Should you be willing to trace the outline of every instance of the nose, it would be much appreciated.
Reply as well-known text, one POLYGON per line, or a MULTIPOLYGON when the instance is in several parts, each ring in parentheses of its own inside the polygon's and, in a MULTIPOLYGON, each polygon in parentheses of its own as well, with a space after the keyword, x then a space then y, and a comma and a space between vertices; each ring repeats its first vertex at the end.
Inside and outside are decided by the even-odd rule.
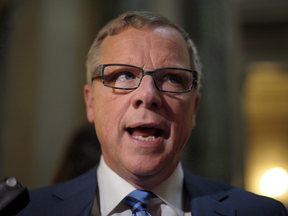
POLYGON ((156 109, 160 107, 161 107, 162 103, 161 93, 156 87, 152 76, 148 75, 145 75, 142 79, 142 80, 139 87, 133 91, 132 104, 134 108, 138 108, 142 106, 142 107, 150 109, 156 109))

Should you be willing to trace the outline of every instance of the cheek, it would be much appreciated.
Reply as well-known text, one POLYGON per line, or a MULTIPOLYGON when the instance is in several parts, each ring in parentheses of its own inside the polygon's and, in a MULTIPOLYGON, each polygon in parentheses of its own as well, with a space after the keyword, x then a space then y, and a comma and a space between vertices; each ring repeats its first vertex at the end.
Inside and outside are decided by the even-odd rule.
POLYGON ((186 100, 182 98, 178 100, 176 104, 175 100, 174 100, 170 102, 171 114, 170 113, 171 120, 173 123, 173 131, 174 131, 172 135, 175 143, 178 143, 179 147, 184 146, 193 128, 193 104, 189 102, 191 101, 188 99, 186 100), (188 103, 187 100, 189 101, 188 103))
POLYGON ((105 140, 117 139, 119 135, 121 132, 121 123, 128 107, 126 105, 124 98, 118 95, 112 94, 109 92, 103 92, 103 94, 99 95, 98 95, 94 98, 99 98, 95 100, 94 109, 95 125, 97 131, 98 129, 97 136, 99 131, 99 136, 105 136, 105 140))
POLYGON ((111 119, 113 119, 113 110, 110 109, 112 108, 107 108, 95 106, 95 111, 94 109, 95 117, 95 126, 97 133, 98 136, 104 135, 106 139, 109 132, 114 129, 111 124, 111 119), (102 134, 100 134, 98 135, 98 132, 102 134))
POLYGON ((119 123, 120 119, 118 122, 119 116, 119 110, 115 109, 115 103, 116 101, 111 98, 107 97, 99 97, 97 102, 95 102, 94 109, 94 115, 95 123, 94 121, 97 136, 99 141, 101 144, 102 154, 106 157, 115 157, 115 150, 116 146, 113 145, 118 142, 115 142, 115 140, 119 140, 119 123))

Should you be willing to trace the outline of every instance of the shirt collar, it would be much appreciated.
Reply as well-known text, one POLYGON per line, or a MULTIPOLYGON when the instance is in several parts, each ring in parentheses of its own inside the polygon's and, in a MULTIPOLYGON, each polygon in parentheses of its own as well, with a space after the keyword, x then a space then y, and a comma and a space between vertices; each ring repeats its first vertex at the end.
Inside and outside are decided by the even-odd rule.
POLYGON ((184 175, 182 167, 180 161, 178 165, 170 177, 161 184, 152 190, 150 190, 154 193, 175 211, 179 215, 183 214, 183 207, 182 209, 183 198, 182 194, 183 190, 183 183, 184 175))
MULTIPOLYGON (((100 203, 100 207, 102 215, 108 215, 127 195, 137 189, 122 178, 112 170, 108 167, 104 160, 103 156, 101 156, 99 166, 97 170, 97 177, 99 189, 100 203), (117 191, 117 193, 114 192, 117 191)), ((182 200, 183 182, 184 176, 182 168, 180 162, 177 167, 170 177, 163 183, 150 191, 154 193, 175 211, 180 215, 182 211, 182 200)))

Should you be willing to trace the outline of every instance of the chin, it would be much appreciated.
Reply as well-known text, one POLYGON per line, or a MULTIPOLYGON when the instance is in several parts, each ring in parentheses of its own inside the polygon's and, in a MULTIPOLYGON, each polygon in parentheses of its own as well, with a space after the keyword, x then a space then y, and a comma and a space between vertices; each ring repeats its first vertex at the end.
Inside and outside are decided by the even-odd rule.
POLYGON ((162 158, 152 157, 143 156, 139 157, 140 156, 136 157, 134 162, 132 161, 129 162, 130 172, 137 176, 149 176, 153 175, 163 168, 164 163, 163 162, 161 159, 162 158))

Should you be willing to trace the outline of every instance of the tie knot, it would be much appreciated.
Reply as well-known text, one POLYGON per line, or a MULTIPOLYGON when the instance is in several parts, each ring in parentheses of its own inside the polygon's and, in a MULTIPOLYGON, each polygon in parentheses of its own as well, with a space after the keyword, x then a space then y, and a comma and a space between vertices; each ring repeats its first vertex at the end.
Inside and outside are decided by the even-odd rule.
POLYGON ((147 212, 147 206, 150 200, 151 199, 157 197, 156 195, 152 193, 147 191, 136 190, 128 194, 124 199, 125 203, 131 208, 133 214, 135 212, 142 211, 147 212))

